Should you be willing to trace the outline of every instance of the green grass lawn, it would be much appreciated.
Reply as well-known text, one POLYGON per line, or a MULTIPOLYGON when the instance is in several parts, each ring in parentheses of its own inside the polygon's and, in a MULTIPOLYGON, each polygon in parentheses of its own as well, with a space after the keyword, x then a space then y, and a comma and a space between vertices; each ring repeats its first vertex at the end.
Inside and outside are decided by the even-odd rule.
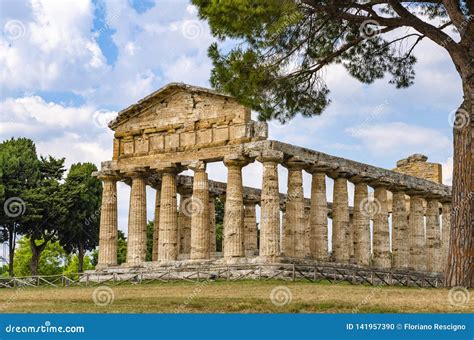
POLYGON ((118 286, 72 287, 56 288, 52 287, 9 289, 0 289, 0 313, 7 313, 213 313, 371 313, 448 312, 457 312, 470 313, 474 312, 474 305, 472 299, 474 291, 470 291, 470 300, 461 305, 454 306, 450 304, 447 289, 429 289, 398 287, 376 287, 359 285, 274 281, 226 281, 193 283, 184 281, 176 282, 139 284, 123 284, 118 286))

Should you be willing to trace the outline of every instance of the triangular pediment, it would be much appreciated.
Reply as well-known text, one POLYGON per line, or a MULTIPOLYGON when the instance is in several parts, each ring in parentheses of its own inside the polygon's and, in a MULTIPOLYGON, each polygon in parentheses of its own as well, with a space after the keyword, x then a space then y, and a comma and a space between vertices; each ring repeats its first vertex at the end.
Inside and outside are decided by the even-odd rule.
POLYGON ((227 95, 221 94, 213 90, 180 83, 171 83, 158 90, 125 109, 119 112, 118 117, 109 125, 115 132, 120 134, 128 131, 165 128, 184 126, 190 125, 202 121, 219 121, 223 123, 243 123, 250 120, 250 110, 237 102, 235 98, 227 95))

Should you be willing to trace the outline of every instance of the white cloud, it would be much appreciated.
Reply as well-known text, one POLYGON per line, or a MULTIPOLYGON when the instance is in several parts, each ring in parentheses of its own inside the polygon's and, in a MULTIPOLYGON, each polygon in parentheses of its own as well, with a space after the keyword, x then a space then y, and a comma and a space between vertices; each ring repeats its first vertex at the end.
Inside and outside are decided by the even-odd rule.
POLYGON ((7 34, 0 36, 0 62, 3 66, 0 75, 0 82, 4 91, 23 90, 74 90, 78 91, 83 86, 93 80, 99 79, 108 68, 101 50, 90 33, 93 19, 94 7, 89 0, 68 1, 30 0, 30 12, 21 17, 15 18, 3 18, 2 26, 6 26, 13 21, 23 28, 23 32, 13 38, 7 34))
POLYGON ((443 184, 450 185, 452 185, 453 171, 453 157, 449 157, 446 161, 447 162, 442 163, 442 171, 443 179, 442 177, 443 184))
POLYGON ((414 153, 418 153, 437 154, 447 149, 451 146, 450 140, 444 135, 438 131, 433 129, 412 125, 400 122, 388 123, 364 126, 364 128, 353 127, 345 130, 362 142, 369 150, 378 154, 403 154, 408 155, 414 153))

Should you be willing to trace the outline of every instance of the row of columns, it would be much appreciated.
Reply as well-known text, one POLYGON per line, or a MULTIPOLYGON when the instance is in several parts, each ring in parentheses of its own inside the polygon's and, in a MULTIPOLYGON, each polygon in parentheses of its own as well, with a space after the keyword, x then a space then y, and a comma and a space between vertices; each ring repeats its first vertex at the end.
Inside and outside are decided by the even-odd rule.
MULTIPOLYGON (((441 204, 435 199, 428 199, 426 211, 426 237, 424 198, 416 195, 408 196, 402 191, 392 191, 392 238, 389 232, 388 191, 381 185, 374 184, 375 210, 369 198, 368 184, 355 179, 354 207, 352 216, 349 209, 348 179, 331 174, 334 180, 332 219, 332 255, 328 251, 328 209, 326 197, 326 173, 316 169, 309 169, 302 161, 295 157, 286 160, 284 164, 288 169, 288 187, 282 231, 280 236, 280 197, 278 185, 278 165, 283 163, 283 152, 267 150, 256 159, 263 164, 263 178, 260 204, 261 208, 260 237, 257 236, 255 202, 244 203, 242 176, 242 168, 250 162, 246 159, 238 156, 224 158, 224 164, 228 170, 225 203, 223 241, 224 258, 238 258, 257 254, 272 261, 281 256, 293 258, 310 258, 322 261, 332 260, 339 263, 352 263, 362 266, 371 265, 382 268, 409 268, 436 272, 441 270, 447 252, 450 204, 445 202, 442 206, 443 236, 440 232, 439 208, 441 204), (309 171, 312 175, 310 208, 305 210, 303 190, 303 170, 309 171), (371 254, 370 222, 373 227, 372 250, 371 254)), ((161 186, 156 191, 155 224, 153 232, 153 261, 177 261, 179 253, 190 254, 191 260, 207 260, 215 249, 215 201, 209 197, 209 186, 205 162, 196 162, 188 166, 195 173, 192 192, 182 192, 179 213, 177 207, 177 167, 163 168, 161 186)), ((146 205, 145 178, 140 172, 126 174, 131 178, 127 263, 135 264, 145 261, 146 249, 146 205)), ((116 195, 116 177, 102 176, 104 187, 102 206, 100 237, 99 265, 116 265, 117 212, 116 195)))

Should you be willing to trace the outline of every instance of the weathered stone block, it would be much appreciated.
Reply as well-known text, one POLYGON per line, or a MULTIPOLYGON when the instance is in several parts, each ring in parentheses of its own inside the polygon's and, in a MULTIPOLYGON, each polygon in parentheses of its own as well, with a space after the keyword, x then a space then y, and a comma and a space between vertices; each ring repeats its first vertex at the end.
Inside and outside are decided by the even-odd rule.
POLYGON ((168 134, 170 135, 165 135, 165 150, 176 149, 179 147, 179 135, 177 134, 168 134))
POLYGON ((213 142, 217 142, 228 141, 229 139, 229 130, 228 126, 224 126, 222 127, 217 127, 213 128, 213 142))
POLYGON ((197 133, 197 138, 196 143, 199 144, 207 144, 212 143, 212 130, 210 129, 206 129, 208 130, 198 130, 197 133))

